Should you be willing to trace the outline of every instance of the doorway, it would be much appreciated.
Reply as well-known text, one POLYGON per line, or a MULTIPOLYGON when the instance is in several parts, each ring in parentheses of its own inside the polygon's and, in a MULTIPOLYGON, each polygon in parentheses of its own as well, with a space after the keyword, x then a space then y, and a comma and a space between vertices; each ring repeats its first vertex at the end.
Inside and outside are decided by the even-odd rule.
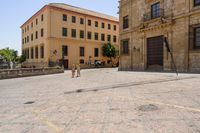
POLYGON ((163 38, 165 37, 161 36, 156 36, 158 37, 147 38, 147 69, 154 70, 158 71, 163 70, 163 46, 164 48, 163 42, 163 38))

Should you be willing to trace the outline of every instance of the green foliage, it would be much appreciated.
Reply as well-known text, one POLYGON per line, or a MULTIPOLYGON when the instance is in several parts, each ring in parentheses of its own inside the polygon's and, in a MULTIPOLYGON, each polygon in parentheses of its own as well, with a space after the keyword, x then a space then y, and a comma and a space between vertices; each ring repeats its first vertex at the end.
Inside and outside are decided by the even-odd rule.
POLYGON ((7 48, 3 49, 0 49, 0 55, 3 56, 6 61, 15 61, 17 57, 17 51, 16 51, 12 49, 7 48))
POLYGON ((21 64, 22 63, 26 61, 26 56, 24 55, 20 55, 22 56, 18 56, 16 59, 16 62, 21 64))
POLYGON ((110 43, 106 43, 108 44, 104 44, 102 48, 103 56, 110 58, 114 57, 112 58, 115 58, 117 55, 117 50, 115 46, 110 43))

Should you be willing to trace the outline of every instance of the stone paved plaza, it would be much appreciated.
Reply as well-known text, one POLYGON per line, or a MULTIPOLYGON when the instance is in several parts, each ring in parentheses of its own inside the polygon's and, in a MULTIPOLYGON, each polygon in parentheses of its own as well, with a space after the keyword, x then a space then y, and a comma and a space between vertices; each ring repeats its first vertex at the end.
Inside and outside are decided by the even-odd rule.
POLYGON ((82 77, 73 79, 71 77, 71 72, 67 71, 63 74, 59 74, 43 76, 30 77, 5 80, 0 80, 0 133, 200 133, 200 75, 190 74, 180 74, 179 79, 172 73, 130 72, 118 72, 116 68, 109 68, 105 69, 100 69, 82 70, 82 77))

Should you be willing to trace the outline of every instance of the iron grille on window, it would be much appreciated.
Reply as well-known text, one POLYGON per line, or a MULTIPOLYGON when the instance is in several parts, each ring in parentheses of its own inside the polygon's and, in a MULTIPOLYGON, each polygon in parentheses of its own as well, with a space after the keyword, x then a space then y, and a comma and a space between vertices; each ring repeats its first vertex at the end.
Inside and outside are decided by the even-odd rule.
POLYGON ((200 6, 200 0, 194 0, 194 6, 200 6))
POLYGON ((129 21, 128 16, 124 16, 126 17, 123 17, 123 29, 125 29, 129 27, 129 21))
POLYGON ((198 27, 194 29, 194 48, 200 48, 200 27, 198 27))
POLYGON ((123 40, 122 43, 122 54, 129 54, 129 40, 123 40))
POLYGON ((151 17, 152 19, 160 17, 161 15, 160 3, 159 2, 157 3, 152 5, 151 8, 151 17))
POLYGON ((149 21, 160 17, 164 17, 164 11, 165 10, 162 9, 158 10, 153 13, 154 12, 149 12, 145 14, 144 14, 143 18, 143 22, 149 21))

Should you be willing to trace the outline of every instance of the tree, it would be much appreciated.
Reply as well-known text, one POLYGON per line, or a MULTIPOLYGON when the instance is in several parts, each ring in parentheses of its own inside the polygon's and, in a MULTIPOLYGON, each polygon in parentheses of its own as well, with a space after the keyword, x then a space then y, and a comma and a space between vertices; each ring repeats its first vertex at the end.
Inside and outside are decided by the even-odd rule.
POLYGON ((16 59, 16 62, 21 64, 22 63, 26 61, 26 56, 24 55, 20 55, 22 56, 18 56, 16 59))
POLYGON ((107 44, 104 44, 102 48, 103 56, 106 57, 110 58, 110 59, 112 63, 112 58, 115 58, 117 56, 117 52, 118 52, 116 48, 113 44, 109 43, 105 43, 107 44))
POLYGON ((12 49, 7 48, 3 49, 0 49, 0 55, 4 57, 4 58, 7 62, 11 61, 15 61, 17 57, 17 51, 16 51, 12 49))

